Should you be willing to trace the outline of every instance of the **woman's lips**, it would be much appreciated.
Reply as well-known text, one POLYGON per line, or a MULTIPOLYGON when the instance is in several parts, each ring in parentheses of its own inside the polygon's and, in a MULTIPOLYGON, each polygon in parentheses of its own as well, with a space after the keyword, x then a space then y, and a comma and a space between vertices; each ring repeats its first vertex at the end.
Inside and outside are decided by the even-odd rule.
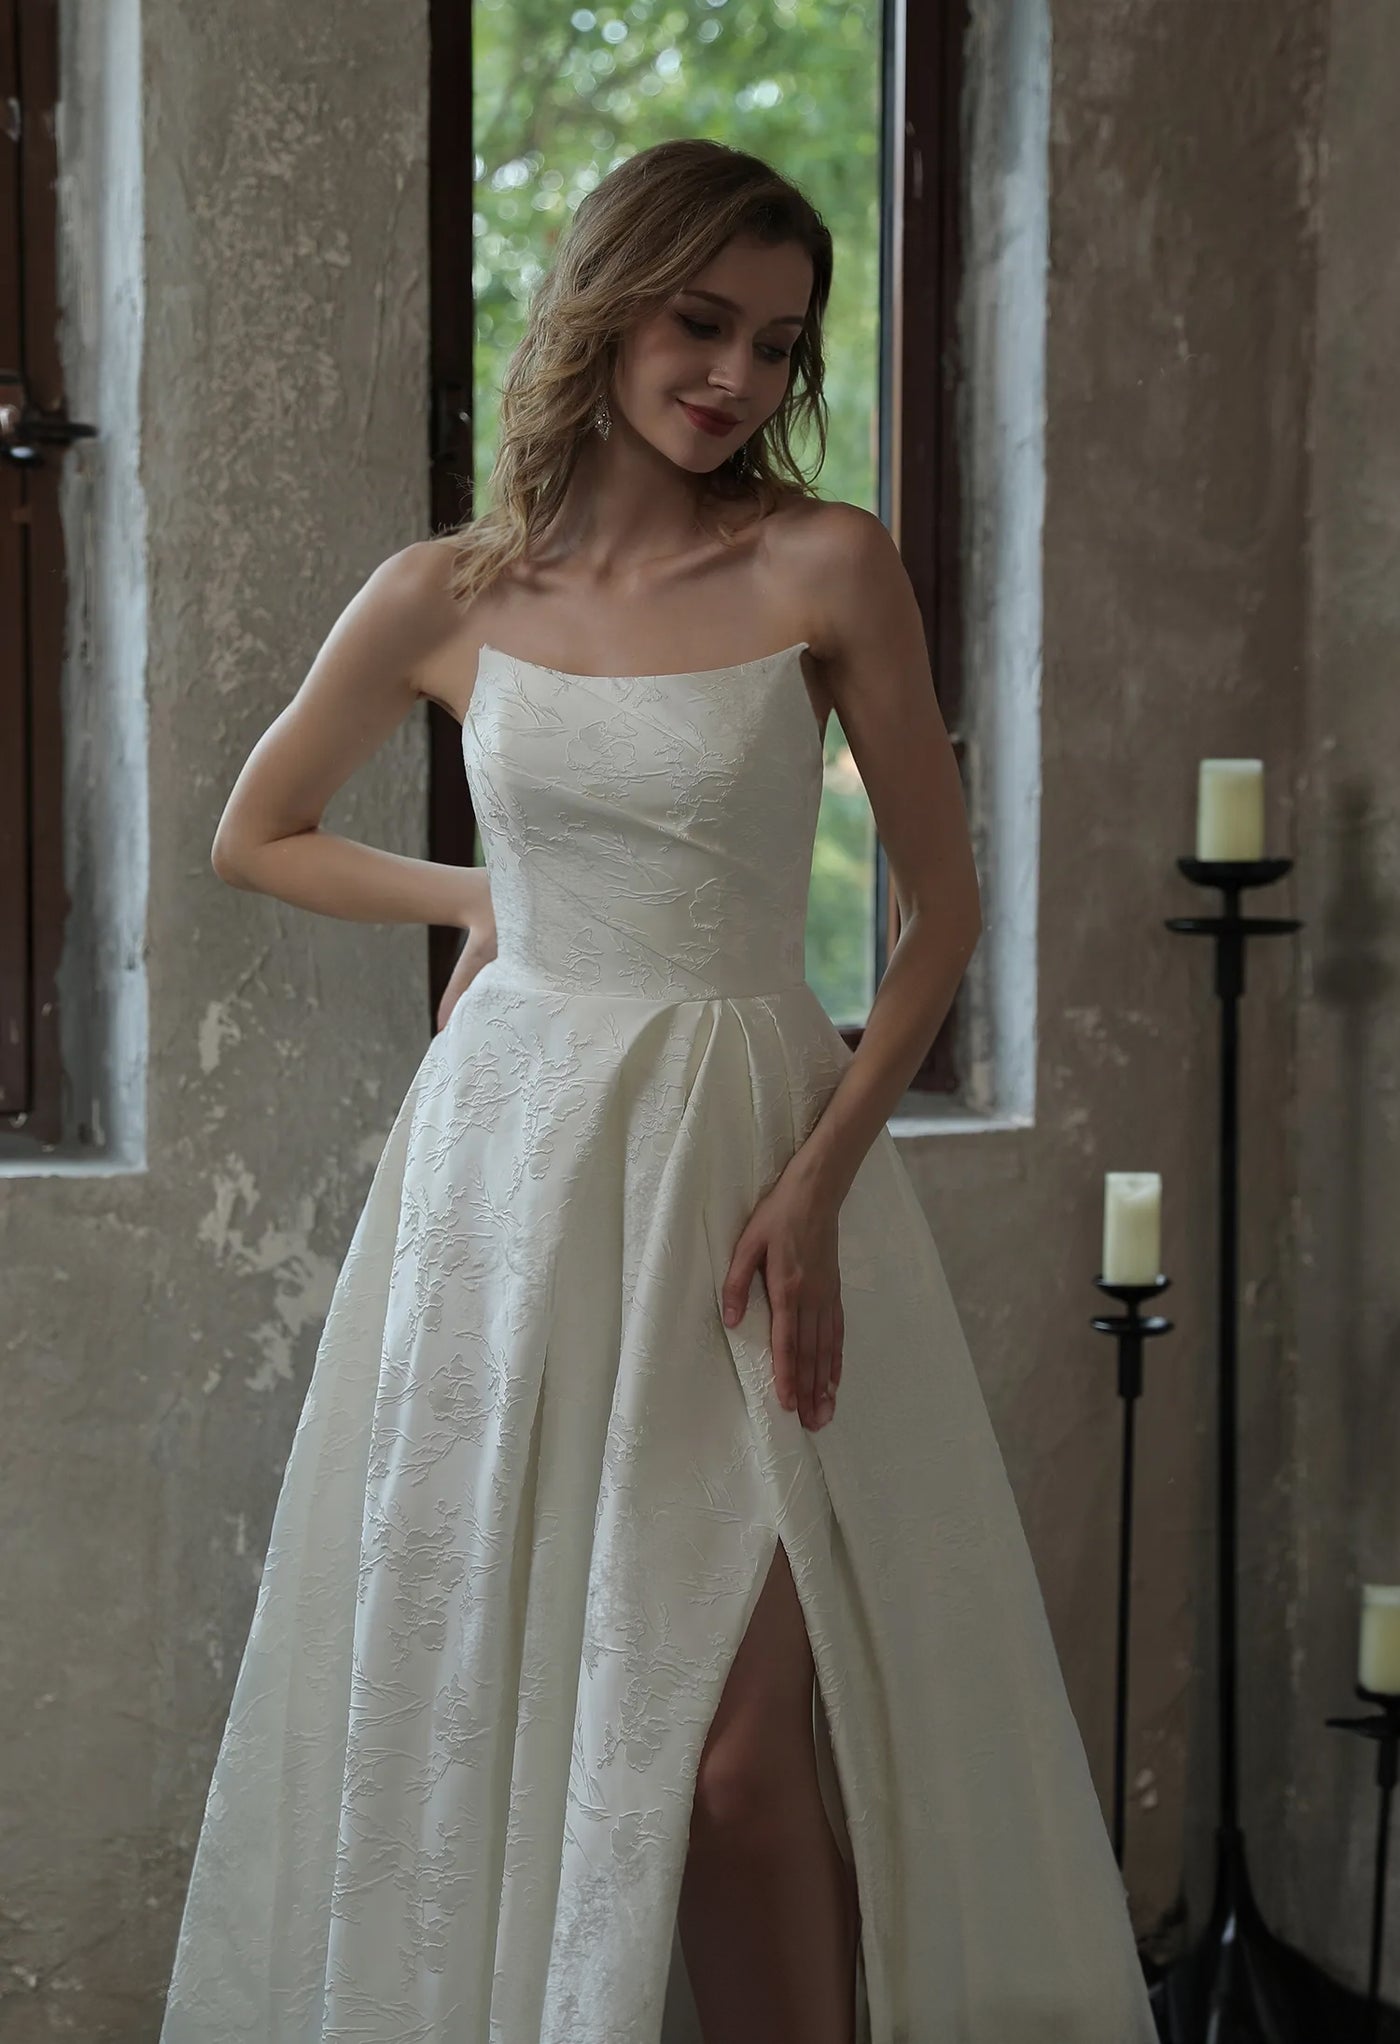
POLYGON ((717 437, 725 436, 735 430, 739 421, 707 412, 684 401, 680 401, 682 408, 695 426, 701 430, 717 437))

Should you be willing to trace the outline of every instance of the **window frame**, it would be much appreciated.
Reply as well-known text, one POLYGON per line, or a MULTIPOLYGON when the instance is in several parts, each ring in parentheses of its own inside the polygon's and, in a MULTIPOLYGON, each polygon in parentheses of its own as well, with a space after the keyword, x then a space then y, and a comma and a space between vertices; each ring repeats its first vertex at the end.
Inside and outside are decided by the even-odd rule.
POLYGON ((59 967, 70 903, 64 873, 62 674, 67 606, 66 556, 60 507, 63 454, 71 440, 94 429, 69 422, 59 345, 57 104, 59 88, 58 0, 0 0, 0 102, 12 109, 5 150, 0 151, 0 403, 18 408, 19 420, 0 456, 0 1130, 37 1150, 56 1146, 64 1139, 66 1095, 61 1053, 59 967))
MULTIPOLYGON (((885 0, 882 158, 886 201, 881 213, 882 346, 880 515, 895 539, 922 613, 935 691, 971 809, 964 724, 963 573, 965 541, 960 434, 963 376, 961 333, 967 132, 962 110, 971 0, 885 0)), ((910 1093, 956 1093, 963 1081, 961 987, 909 1088, 910 1093)), ((876 978, 882 976, 902 922, 886 855, 876 837, 876 978)), ((853 1049, 861 1030, 841 1031, 853 1049)))
MULTIPOLYGON (((881 161, 884 196, 881 213, 880 515, 897 542, 924 617, 936 692, 960 770, 964 771, 962 579, 964 540, 958 427, 962 376, 959 315, 962 289, 965 143, 961 108, 970 0, 887 0, 882 15, 881 161)), ((473 185, 472 127, 460 110, 472 106, 472 9, 450 0, 430 0, 431 91, 429 148, 432 393, 431 497, 434 530, 457 523, 471 507, 472 240, 460 233, 461 194, 473 185)), ((457 725, 446 711, 430 703, 430 856, 468 865, 476 860, 476 833, 457 725)), ((959 1000, 957 996, 910 1086, 911 1093, 956 1093, 961 1081, 959 1000)), ((886 854, 876 835, 873 982, 878 985, 900 930, 899 908, 886 854)), ((460 931, 430 932, 430 1001, 434 1013, 459 949, 460 931)), ((851 1049, 860 1041, 862 1025, 847 1025, 840 1032, 851 1049)))

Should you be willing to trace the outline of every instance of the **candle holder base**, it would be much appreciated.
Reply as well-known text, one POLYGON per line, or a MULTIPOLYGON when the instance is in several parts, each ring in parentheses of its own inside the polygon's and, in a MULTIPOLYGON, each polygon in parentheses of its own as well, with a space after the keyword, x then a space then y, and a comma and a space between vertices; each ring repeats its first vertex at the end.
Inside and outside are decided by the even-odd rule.
POLYGON ((1258 1908, 1249 1879, 1242 1832, 1221 1827, 1217 1832, 1215 1901, 1198 1944, 1166 1968, 1146 1968, 1150 2003, 1162 2044, 1400 2044, 1400 2013, 1383 2008, 1378 2024, 1365 1996, 1352 1990, 1269 1930, 1258 1908))

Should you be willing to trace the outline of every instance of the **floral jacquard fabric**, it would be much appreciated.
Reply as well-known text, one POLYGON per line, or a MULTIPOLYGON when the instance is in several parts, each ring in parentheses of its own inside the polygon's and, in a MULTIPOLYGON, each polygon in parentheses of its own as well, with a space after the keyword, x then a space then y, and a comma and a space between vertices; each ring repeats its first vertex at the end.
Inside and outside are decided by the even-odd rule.
POLYGON ((839 1214, 845 1366, 834 1421, 813 1434, 777 1402, 762 1275, 739 1325, 725 1328, 719 1297, 738 1234, 828 1101, 852 1055, 803 978, 805 920, 823 757, 797 646, 731 668, 641 677, 578 676, 484 648, 462 741, 497 913, 498 948, 429 1045, 389 1133, 337 1281, 288 1461, 191 1873, 160 2044, 699 2044, 674 1925, 700 1748, 779 1539, 785 1544, 814 1650, 813 1726, 829 1818, 857 1876, 863 1912, 856 2027, 862 2044, 1153 2044, 1124 1895, 1004 1466, 929 1228, 888 1130, 867 1154, 839 1214))

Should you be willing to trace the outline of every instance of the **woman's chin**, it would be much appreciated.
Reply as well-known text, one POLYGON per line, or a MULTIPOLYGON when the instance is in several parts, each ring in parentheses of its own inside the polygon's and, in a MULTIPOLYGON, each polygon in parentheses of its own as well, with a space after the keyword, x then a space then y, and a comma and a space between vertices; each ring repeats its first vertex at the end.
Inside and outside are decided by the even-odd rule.
POLYGON ((724 454, 701 447, 697 448, 692 445, 670 453, 670 457, 678 467, 698 476, 708 476, 720 468, 726 458, 724 454))

